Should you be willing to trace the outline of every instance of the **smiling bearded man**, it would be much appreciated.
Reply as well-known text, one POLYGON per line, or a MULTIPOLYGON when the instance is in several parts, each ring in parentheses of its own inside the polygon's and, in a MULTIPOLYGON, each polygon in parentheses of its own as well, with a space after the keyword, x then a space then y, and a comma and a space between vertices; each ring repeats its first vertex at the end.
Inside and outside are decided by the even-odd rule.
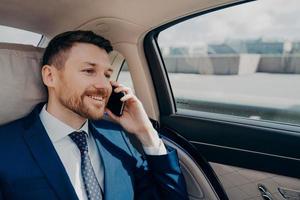
POLYGON ((37 105, 28 116, 0 127, 0 159, 4 161, 0 166, 0 200, 7 199, 13 200, 17 199, 46 200, 65 199, 96 200, 103 199, 107 200, 156 199, 163 199, 182 200, 187 199, 186 185, 180 169, 176 149, 166 148, 147 116, 142 104, 130 89, 118 83, 109 80, 113 72, 108 55, 112 50, 110 42, 102 37, 90 31, 70 31, 58 35, 51 40, 44 53, 42 70, 42 79, 48 91, 48 102, 37 105), (112 91, 112 85, 116 93, 122 92, 126 95, 120 99, 125 103, 124 113, 119 117, 113 114, 106 106, 112 91), (128 133, 133 135, 141 142, 144 152, 143 156, 132 146, 128 138, 128 133), (102 119, 105 111, 114 122, 102 119))

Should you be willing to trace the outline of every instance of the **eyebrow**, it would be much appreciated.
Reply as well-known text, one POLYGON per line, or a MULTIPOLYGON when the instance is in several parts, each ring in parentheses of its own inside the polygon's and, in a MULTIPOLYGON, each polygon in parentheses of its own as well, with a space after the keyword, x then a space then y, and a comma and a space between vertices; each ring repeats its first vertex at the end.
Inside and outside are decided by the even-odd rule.
MULTIPOLYGON (((83 62, 85 63, 93 67, 99 66, 95 63, 91 62, 83 62)), ((112 67, 110 66, 108 67, 106 67, 109 72, 113 72, 114 71, 112 67)))

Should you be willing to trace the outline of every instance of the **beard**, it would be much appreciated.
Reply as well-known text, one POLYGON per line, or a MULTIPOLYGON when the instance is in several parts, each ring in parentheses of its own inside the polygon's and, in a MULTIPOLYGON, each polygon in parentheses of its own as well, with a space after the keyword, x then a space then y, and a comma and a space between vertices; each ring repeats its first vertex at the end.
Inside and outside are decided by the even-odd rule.
POLYGON ((63 98, 63 95, 60 95, 60 99, 59 99, 61 104, 70 110, 84 118, 86 118, 92 120, 98 120, 102 119, 109 95, 109 91, 110 90, 102 88, 104 89, 93 89, 87 90, 80 95, 76 94, 68 95, 68 97, 63 98), (103 98, 103 103, 100 105, 96 105, 91 102, 96 100, 91 100, 90 96, 102 96, 103 98))

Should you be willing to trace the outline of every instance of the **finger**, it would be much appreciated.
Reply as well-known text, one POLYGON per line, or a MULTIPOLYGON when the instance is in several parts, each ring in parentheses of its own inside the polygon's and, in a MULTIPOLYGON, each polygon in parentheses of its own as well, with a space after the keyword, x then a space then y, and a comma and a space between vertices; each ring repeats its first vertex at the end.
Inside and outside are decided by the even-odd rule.
POLYGON ((128 87, 122 86, 122 85, 118 87, 113 90, 117 93, 121 92, 125 92, 127 95, 127 93, 131 93, 131 89, 128 87))
POLYGON ((115 121, 119 123, 120 120, 118 116, 114 115, 107 107, 105 110, 110 118, 115 121))
POLYGON ((110 81, 111 85, 115 87, 124 86, 116 81, 110 81))
POLYGON ((132 94, 127 94, 120 99, 122 102, 123 102, 127 101, 131 99, 135 99, 135 96, 132 94))

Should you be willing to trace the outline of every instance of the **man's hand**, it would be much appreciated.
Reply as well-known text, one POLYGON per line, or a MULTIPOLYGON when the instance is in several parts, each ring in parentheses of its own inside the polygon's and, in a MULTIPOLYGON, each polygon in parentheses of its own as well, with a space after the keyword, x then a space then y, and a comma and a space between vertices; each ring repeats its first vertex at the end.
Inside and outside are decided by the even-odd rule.
POLYGON ((142 104, 138 98, 134 95, 131 89, 120 84, 116 82, 111 82, 112 85, 116 87, 114 91, 117 93, 119 92, 123 92, 126 94, 121 99, 122 102, 126 102, 122 116, 119 117, 113 114, 110 110, 106 108, 106 111, 111 118, 117 122, 127 131, 135 135, 140 141, 144 146, 156 146, 156 141, 158 141, 158 135, 156 131, 153 127, 144 109, 142 104))

